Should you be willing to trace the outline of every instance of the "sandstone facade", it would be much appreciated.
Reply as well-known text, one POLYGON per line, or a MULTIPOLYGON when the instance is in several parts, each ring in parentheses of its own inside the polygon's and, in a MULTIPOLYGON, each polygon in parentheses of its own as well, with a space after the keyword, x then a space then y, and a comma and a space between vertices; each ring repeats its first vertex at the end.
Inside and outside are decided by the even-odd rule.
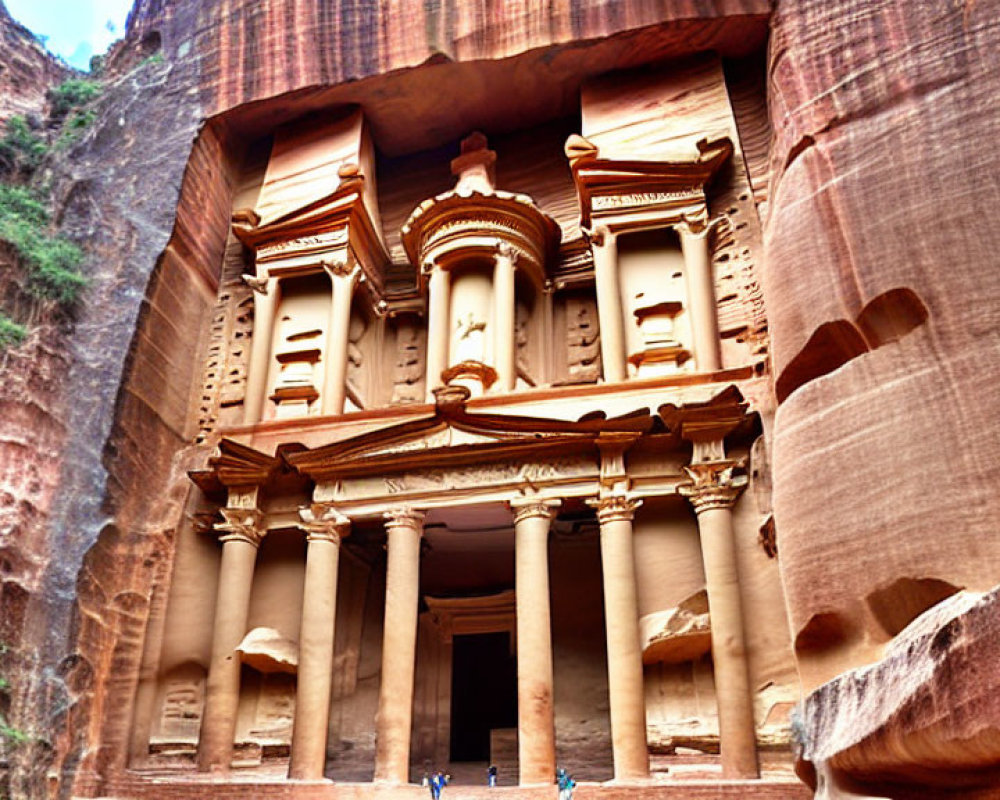
POLYGON ((986 792, 997 758, 986 681, 967 681, 949 664, 989 660, 988 599, 962 604, 958 590, 988 591, 1000 572, 989 529, 996 497, 984 475, 997 438, 989 381, 997 365, 987 269, 993 229, 972 224, 994 171, 990 4, 904 10, 894 3, 555 3, 551 4, 139 2, 109 61, 109 87, 95 127, 54 170, 62 227, 89 244, 94 278, 71 339, 32 345, 71 366, 58 387, 52 359, 7 361, 4 565, 5 716, 32 736, 4 753, 13 796, 215 796, 251 779, 263 797, 374 793, 448 763, 497 759, 505 777, 541 794, 557 762, 585 781, 631 781, 630 795, 804 797, 789 773, 792 705, 812 689, 799 724, 801 774, 823 793, 986 792), (884 658, 864 678, 904 711, 923 697, 949 697, 942 713, 901 725, 821 683, 884 658), (960 648, 927 631, 950 609, 968 630, 960 648), (477 705, 466 676, 479 676, 496 706, 477 705), (926 766, 961 769, 962 779, 928 781, 926 766), (925 683, 896 685, 913 660, 925 683), (955 741, 973 736, 976 752, 963 760, 955 741))

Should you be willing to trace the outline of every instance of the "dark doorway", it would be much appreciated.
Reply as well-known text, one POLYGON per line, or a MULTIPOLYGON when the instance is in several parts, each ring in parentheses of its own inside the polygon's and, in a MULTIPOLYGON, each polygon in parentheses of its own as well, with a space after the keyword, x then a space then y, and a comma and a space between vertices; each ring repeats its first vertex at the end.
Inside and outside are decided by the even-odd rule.
POLYGON ((450 749, 452 761, 471 761, 484 762, 490 760, 490 730, 497 728, 517 728, 517 696, 516 661, 511 651, 509 632, 483 634, 458 635, 453 638, 453 660, 450 749))

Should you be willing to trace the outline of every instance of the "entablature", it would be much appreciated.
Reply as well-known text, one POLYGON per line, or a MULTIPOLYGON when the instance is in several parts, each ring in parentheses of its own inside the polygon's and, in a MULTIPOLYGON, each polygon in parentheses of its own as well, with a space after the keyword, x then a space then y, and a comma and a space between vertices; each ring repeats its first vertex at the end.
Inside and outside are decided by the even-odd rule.
POLYGON ((683 469, 691 460, 688 447, 695 447, 696 461, 710 460, 715 452, 723 453, 723 440, 752 420, 739 389, 730 385, 705 400, 662 404, 654 414, 646 406, 616 417, 590 413, 573 420, 491 412, 479 413, 467 408, 468 392, 452 388, 440 390, 434 411, 380 429, 314 447, 287 445, 272 457, 226 439, 207 469, 191 475, 203 489, 220 482, 219 470, 229 479, 253 475, 262 482, 274 477, 279 467, 314 484, 313 501, 332 505, 348 517, 374 517, 391 505, 404 504, 424 508, 486 502, 508 502, 529 496, 543 502, 571 498, 594 498, 612 494, 640 498, 677 493, 690 479, 683 469))
POLYGON ((620 160, 601 158, 597 146, 581 136, 573 135, 567 141, 565 150, 577 189, 583 230, 596 231, 603 226, 613 233, 618 233, 685 224, 697 231, 705 228, 709 222, 705 186, 733 153, 733 145, 729 138, 703 139, 696 142, 697 154, 692 159, 680 161, 620 160))

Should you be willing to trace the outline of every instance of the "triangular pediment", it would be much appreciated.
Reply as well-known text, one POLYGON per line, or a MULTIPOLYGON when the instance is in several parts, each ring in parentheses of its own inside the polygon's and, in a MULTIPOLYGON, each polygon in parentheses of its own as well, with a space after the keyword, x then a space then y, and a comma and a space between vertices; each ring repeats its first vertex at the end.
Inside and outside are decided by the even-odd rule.
POLYGON ((597 438, 612 433, 640 436, 653 428, 657 423, 645 408, 632 415, 613 419, 597 418, 571 421, 500 414, 474 414, 461 410, 439 411, 426 417, 306 451, 289 454, 285 457, 296 469, 316 479, 340 475, 384 472, 445 463, 456 464, 488 461, 543 452, 591 448, 597 438))

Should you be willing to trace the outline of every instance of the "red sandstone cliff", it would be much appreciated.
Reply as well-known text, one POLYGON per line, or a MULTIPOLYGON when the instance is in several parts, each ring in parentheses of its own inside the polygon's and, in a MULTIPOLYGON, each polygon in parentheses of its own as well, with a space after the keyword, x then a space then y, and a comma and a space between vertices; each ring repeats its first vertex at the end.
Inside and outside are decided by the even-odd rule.
MULTIPOLYGON (((419 103, 450 95, 469 109, 465 130, 511 112, 490 82, 489 57, 518 59, 537 113, 567 98, 544 91, 565 61, 587 57, 593 74, 705 48, 746 56, 761 42, 771 4, 760 0, 654 3, 608 0, 525 3, 523 13, 484 15, 481 4, 387 0, 381 3, 138 0, 124 41, 110 57, 111 81, 94 128, 55 169, 61 224, 87 242, 92 280, 65 357, 55 350, 37 379, 6 379, 0 393, 4 475, 3 603, 11 720, 32 738, 9 757, 12 796, 98 794, 104 776, 122 765, 145 620, 157 598, 151 588, 168 570, 175 521, 166 512, 184 480, 176 455, 192 435, 189 413, 202 367, 202 340, 213 308, 240 143, 278 121, 333 102, 365 101, 384 130, 419 103), (569 43, 608 36, 586 54, 569 43), (159 47, 163 61, 142 62, 159 47)), ((997 195, 996 3, 956 3, 778 2, 771 19, 770 106, 773 123, 765 291, 781 405, 773 430, 775 514, 781 563, 803 675, 811 684, 878 657, 881 645, 950 585, 984 589, 998 578, 1000 553, 990 527, 999 510, 988 472, 997 451, 997 274, 989 265, 999 242, 988 217, 997 195)), ((0 17, 5 42, 10 36, 10 21, 0 17)))
POLYGON ((0 123, 14 115, 40 114, 45 104, 47 89, 65 79, 72 72, 68 66, 52 57, 32 33, 11 18, 4 3, 0 0, 0 123))

